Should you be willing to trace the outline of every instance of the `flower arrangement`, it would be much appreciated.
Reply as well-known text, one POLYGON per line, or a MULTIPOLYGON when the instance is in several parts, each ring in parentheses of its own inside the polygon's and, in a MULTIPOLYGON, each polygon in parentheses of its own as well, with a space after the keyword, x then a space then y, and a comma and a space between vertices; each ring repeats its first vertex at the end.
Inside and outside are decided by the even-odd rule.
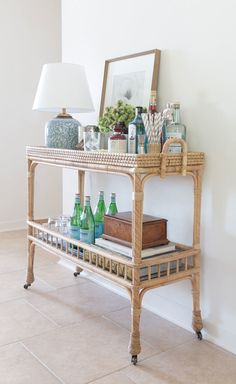
POLYGON ((114 124, 118 122, 123 122, 127 128, 128 124, 134 119, 135 115, 135 109, 132 105, 124 103, 122 100, 118 100, 115 106, 110 106, 106 107, 103 116, 99 118, 98 124, 99 126, 100 132, 106 133, 111 131, 114 124))

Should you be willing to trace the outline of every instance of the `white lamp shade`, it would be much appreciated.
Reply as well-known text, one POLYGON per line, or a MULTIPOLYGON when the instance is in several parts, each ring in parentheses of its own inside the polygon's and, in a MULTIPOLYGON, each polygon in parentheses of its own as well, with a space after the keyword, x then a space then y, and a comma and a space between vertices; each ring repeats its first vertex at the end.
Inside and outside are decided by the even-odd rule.
POLYGON ((94 110, 85 71, 83 66, 77 64, 59 63, 50 63, 43 66, 32 110, 57 112, 61 112, 62 108, 66 108, 67 112, 73 113, 82 112, 89 112, 94 110))

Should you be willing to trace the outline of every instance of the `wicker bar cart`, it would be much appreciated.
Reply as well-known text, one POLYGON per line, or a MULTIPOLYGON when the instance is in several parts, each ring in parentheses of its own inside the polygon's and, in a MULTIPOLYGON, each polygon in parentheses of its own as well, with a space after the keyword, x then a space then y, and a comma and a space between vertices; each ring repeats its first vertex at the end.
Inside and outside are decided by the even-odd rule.
POLYGON ((28 266, 26 282, 23 288, 27 289, 34 281, 33 265, 34 261, 34 251, 36 245, 75 263, 76 267, 75 275, 79 274, 83 269, 100 275, 126 288, 131 300, 131 330, 129 348, 132 363, 137 364, 137 357, 141 350, 139 329, 142 297, 148 290, 185 279, 190 279, 192 284, 193 308, 193 315, 192 326, 200 340, 202 337, 201 330, 203 326, 201 317, 199 291, 200 265, 200 220, 201 198, 201 185, 204 160, 204 154, 200 152, 187 152, 187 146, 183 140, 177 139, 183 146, 182 154, 168 154, 168 145, 173 142, 171 138, 165 145, 161 154, 140 155, 128 154, 112 154, 104 152, 90 152, 42 147, 27 147, 28 176, 28 266), (38 220, 34 218, 34 179, 36 166, 41 164, 74 169, 78 171, 78 191, 81 195, 81 201, 83 201, 84 193, 84 180, 86 172, 95 172, 124 175, 130 179, 133 191, 132 200, 132 259, 122 255, 102 248, 95 245, 89 245, 61 234, 48 228, 46 220, 38 220), (155 176, 165 177, 173 175, 192 176, 194 189, 193 236, 193 242, 192 246, 176 243, 176 250, 168 253, 143 259, 141 258, 142 238, 142 217, 143 213, 144 185, 149 178, 155 176))

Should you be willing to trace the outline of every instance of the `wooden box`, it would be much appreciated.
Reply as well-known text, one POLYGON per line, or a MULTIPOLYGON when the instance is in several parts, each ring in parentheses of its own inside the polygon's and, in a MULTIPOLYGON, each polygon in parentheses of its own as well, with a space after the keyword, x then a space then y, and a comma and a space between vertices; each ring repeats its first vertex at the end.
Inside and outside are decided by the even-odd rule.
MULTIPOLYGON (((121 212, 114 215, 104 215, 104 233, 103 238, 124 245, 131 247, 132 245, 132 212, 121 212)), ((167 233, 167 220, 165 219, 152 216, 144 214, 143 217, 142 245, 142 249, 168 244, 167 233)))

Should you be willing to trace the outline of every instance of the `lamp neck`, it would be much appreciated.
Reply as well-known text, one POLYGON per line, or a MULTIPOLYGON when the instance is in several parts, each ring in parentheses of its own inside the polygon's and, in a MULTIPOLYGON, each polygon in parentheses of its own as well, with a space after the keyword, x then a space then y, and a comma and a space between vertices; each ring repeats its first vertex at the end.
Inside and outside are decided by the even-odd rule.
POLYGON ((72 118, 72 116, 66 112, 66 108, 62 108, 62 112, 57 115, 57 118, 72 118))

